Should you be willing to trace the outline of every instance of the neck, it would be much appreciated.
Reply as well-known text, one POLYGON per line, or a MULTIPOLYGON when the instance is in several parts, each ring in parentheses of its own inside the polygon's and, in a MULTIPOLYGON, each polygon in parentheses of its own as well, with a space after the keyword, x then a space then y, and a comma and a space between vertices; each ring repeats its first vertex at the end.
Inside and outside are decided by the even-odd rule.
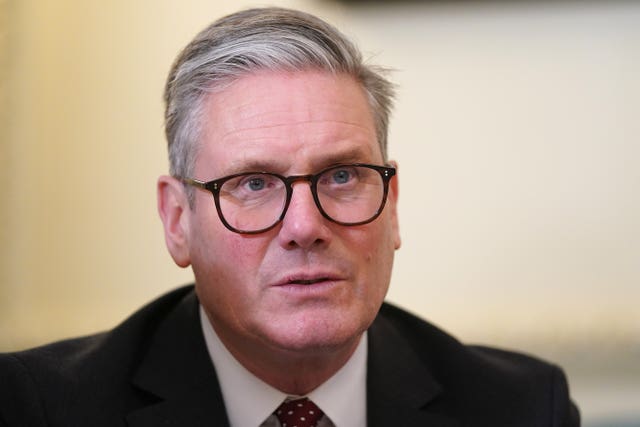
POLYGON ((328 380, 345 365, 353 354, 359 342, 359 338, 345 349, 340 351, 312 351, 308 355, 292 354, 281 354, 269 360, 265 359, 258 361, 253 358, 242 359, 242 355, 237 355, 232 352, 242 365, 256 376, 280 391, 292 395, 306 395, 328 380))
POLYGON ((300 396, 308 394, 329 379, 345 365, 356 350, 362 336, 361 334, 346 343, 338 346, 324 347, 317 347, 301 350, 289 350, 266 345, 261 345, 258 352, 254 343, 240 342, 230 339, 211 322, 220 340, 237 361, 246 369, 254 375, 273 387, 287 394, 300 396))

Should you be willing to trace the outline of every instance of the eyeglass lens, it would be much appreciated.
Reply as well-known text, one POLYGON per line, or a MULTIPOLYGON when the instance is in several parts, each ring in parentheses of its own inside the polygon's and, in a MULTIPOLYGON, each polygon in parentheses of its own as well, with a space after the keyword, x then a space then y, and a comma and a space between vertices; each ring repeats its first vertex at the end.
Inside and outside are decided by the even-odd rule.
MULTIPOLYGON (((365 222, 375 216, 384 202, 385 182, 378 170, 365 166, 348 165, 328 169, 311 178, 311 189, 322 213, 336 222, 347 225, 365 222)), ((277 175, 265 173, 253 173, 236 176, 226 181, 221 185, 219 193, 219 205, 220 211, 226 222, 234 229, 241 232, 253 232, 269 228, 280 220, 286 206, 291 183, 285 182, 286 178, 277 175)))

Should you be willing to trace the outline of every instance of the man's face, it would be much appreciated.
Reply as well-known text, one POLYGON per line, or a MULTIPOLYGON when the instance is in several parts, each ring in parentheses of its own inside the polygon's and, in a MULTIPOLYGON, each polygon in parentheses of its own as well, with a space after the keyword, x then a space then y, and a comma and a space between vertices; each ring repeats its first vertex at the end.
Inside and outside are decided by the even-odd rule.
MULTIPOLYGON (((228 346, 257 351, 264 349, 304 352, 352 346, 373 320, 388 289, 394 254, 400 243, 396 211, 397 185, 395 177, 391 182, 388 200, 382 215, 372 223, 351 227, 338 225, 324 218, 314 203, 308 182, 295 182, 292 199, 284 220, 272 230, 256 235, 240 235, 225 228, 218 217, 211 194, 196 190, 194 209, 185 211, 187 257, 195 272, 197 294, 216 331, 228 346)), ((204 131, 195 167, 194 178, 206 181, 240 172, 265 171, 285 175, 312 174, 332 165, 357 162, 383 165, 383 160, 377 140, 372 114, 362 88, 352 78, 311 71, 292 73, 266 71, 246 76, 210 98, 204 110, 204 131)))

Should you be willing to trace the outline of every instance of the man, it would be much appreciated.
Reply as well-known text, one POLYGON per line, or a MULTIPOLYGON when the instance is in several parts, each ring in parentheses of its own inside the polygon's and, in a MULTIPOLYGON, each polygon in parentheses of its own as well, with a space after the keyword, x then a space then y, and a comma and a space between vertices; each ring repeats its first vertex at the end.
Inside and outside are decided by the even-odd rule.
POLYGON ((178 266, 192 266, 196 286, 178 289, 147 306, 110 332, 1 357, 0 426, 335 426, 579 426, 578 410, 570 403, 565 377, 559 368, 525 356, 487 348, 464 346, 435 327, 383 301, 389 284, 394 254, 400 245, 397 212, 398 182, 395 165, 386 158, 386 138, 393 88, 377 69, 363 64, 358 50, 336 30, 313 16, 290 10, 271 8, 245 11, 221 19, 200 33, 179 56, 170 74, 165 95, 171 175, 158 179, 158 205, 168 249, 178 266))

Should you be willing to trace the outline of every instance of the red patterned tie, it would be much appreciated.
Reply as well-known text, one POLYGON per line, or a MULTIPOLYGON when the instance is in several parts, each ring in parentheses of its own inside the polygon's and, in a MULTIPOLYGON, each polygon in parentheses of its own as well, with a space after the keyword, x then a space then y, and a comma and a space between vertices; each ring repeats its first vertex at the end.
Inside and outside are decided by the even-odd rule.
POLYGON ((279 406, 274 413, 281 423, 282 427, 316 427, 318 422, 323 415, 323 412, 312 402, 307 398, 303 398, 301 399, 286 401, 279 406))

